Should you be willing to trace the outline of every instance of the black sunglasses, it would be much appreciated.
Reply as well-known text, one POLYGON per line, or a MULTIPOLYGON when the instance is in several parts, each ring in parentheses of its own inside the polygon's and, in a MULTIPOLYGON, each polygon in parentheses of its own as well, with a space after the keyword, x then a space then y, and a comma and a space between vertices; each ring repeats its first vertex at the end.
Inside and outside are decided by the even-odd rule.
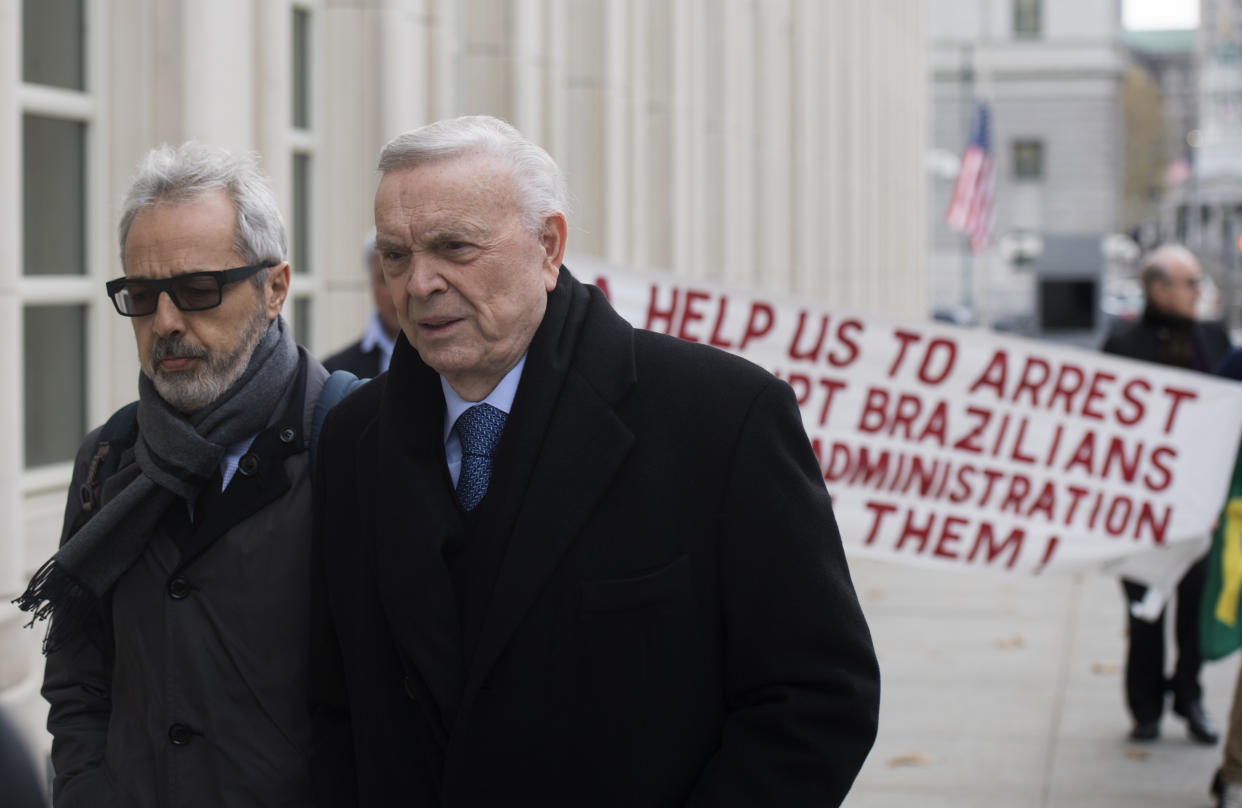
POLYGON ((225 270, 192 272, 160 280, 121 277, 107 282, 106 289, 118 313, 129 318, 150 315, 156 311, 160 294, 166 292, 175 306, 182 311, 200 311, 210 309, 221 304, 224 285, 248 278, 277 264, 254 264, 225 270))

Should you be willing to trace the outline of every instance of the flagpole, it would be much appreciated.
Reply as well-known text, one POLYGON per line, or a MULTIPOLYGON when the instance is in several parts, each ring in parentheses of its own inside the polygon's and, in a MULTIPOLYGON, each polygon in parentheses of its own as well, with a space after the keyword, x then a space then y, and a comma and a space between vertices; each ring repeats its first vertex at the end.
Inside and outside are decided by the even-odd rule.
MULTIPOLYGON (((974 124, 975 109, 974 86, 974 65, 973 44, 967 39, 962 46, 962 65, 961 72, 963 120, 965 136, 962 142, 969 141, 974 124)), ((960 288, 961 306, 976 315, 974 295, 973 255, 968 234, 963 233, 960 238, 961 270, 960 288)))

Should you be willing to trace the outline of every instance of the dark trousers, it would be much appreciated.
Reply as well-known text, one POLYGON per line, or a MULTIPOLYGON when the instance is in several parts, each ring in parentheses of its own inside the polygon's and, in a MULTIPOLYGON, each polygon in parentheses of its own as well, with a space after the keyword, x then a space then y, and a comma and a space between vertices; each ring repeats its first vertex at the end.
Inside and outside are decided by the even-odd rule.
MULTIPOLYGON (((1175 628, 1178 655, 1172 678, 1165 680, 1165 608, 1157 621, 1149 622, 1135 618, 1127 609, 1129 629, 1129 646, 1126 667, 1126 693, 1128 706, 1135 721, 1141 723, 1159 719, 1163 711, 1166 691, 1173 692, 1175 712, 1182 712, 1189 704, 1200 701, 1202 694, 1199 676, 1202 661, 1199 638, 1200 604, 1207 574, 1207 556, 1194 563, 1179 582, 1176 595, 1175 628)), ((1144 598, 1148 587, 1130 580, 1122 580, 1128 605, 1144 598)))

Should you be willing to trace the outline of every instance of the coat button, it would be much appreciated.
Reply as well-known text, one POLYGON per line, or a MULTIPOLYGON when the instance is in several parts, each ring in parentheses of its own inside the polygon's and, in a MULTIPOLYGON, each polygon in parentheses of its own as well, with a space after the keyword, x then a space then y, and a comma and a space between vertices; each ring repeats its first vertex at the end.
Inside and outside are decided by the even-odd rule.
POLYGON ((252 452, 246 452, 240 459, 238 465, 238 470, 244 477, 252 477, 256 472, 259 465, 259 456, 252 452))
POLYGON ((183 746, 190 743, 194 733, 188 726, 180 723, 176 723, 171 725, 168 731, 168 736, 173 744, 179 746, 183 746))
POLYGON ((279 434, 279 438, 282 442, 287 444, 293 442, 296 436, 296 430, 291 427, 284 427, 279 434))
POLYGON ((189 595, 192 590, 190 582, 184 577, 178 576, 169 580, 167 587, 168 592, 171 598, 179 600, 183 599, 189 595))

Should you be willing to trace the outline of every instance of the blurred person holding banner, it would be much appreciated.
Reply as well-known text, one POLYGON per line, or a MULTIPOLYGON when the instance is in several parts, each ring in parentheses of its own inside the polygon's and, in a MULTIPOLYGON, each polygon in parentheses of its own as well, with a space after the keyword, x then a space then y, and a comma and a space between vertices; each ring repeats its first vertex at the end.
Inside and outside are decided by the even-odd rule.
MULTIPOLYGON (((1214 744, 1219 735, 1202 706, 1199 611, 1207 568, 1206 555, 1191 565, 1177 584, 1176 628, 1177 658, 1172 678, 1166 678, 1165 621, 1164 594, 1135 580, 1123 578, 1122 583, 1128 605, 1128 647, 1125 678, 1127 704, 1134 722, 1129 738, 1138 742, 1158 739, 1167 694, 1172 692, 1174 713, 1185 719, 1190 736, 1199 743, 1214 744)), ((1102 348, 1104 352, 1149 362, 1208 373, 1230 348, 1228 336, 1221 324, 1197 321, 1196 311, 1203 274, 1197 258, 1182 245, 1165 244, 1152 251, 1141 261, 1140 278, 1146 304, 1140 319, 1109 335, 1102 348)))

